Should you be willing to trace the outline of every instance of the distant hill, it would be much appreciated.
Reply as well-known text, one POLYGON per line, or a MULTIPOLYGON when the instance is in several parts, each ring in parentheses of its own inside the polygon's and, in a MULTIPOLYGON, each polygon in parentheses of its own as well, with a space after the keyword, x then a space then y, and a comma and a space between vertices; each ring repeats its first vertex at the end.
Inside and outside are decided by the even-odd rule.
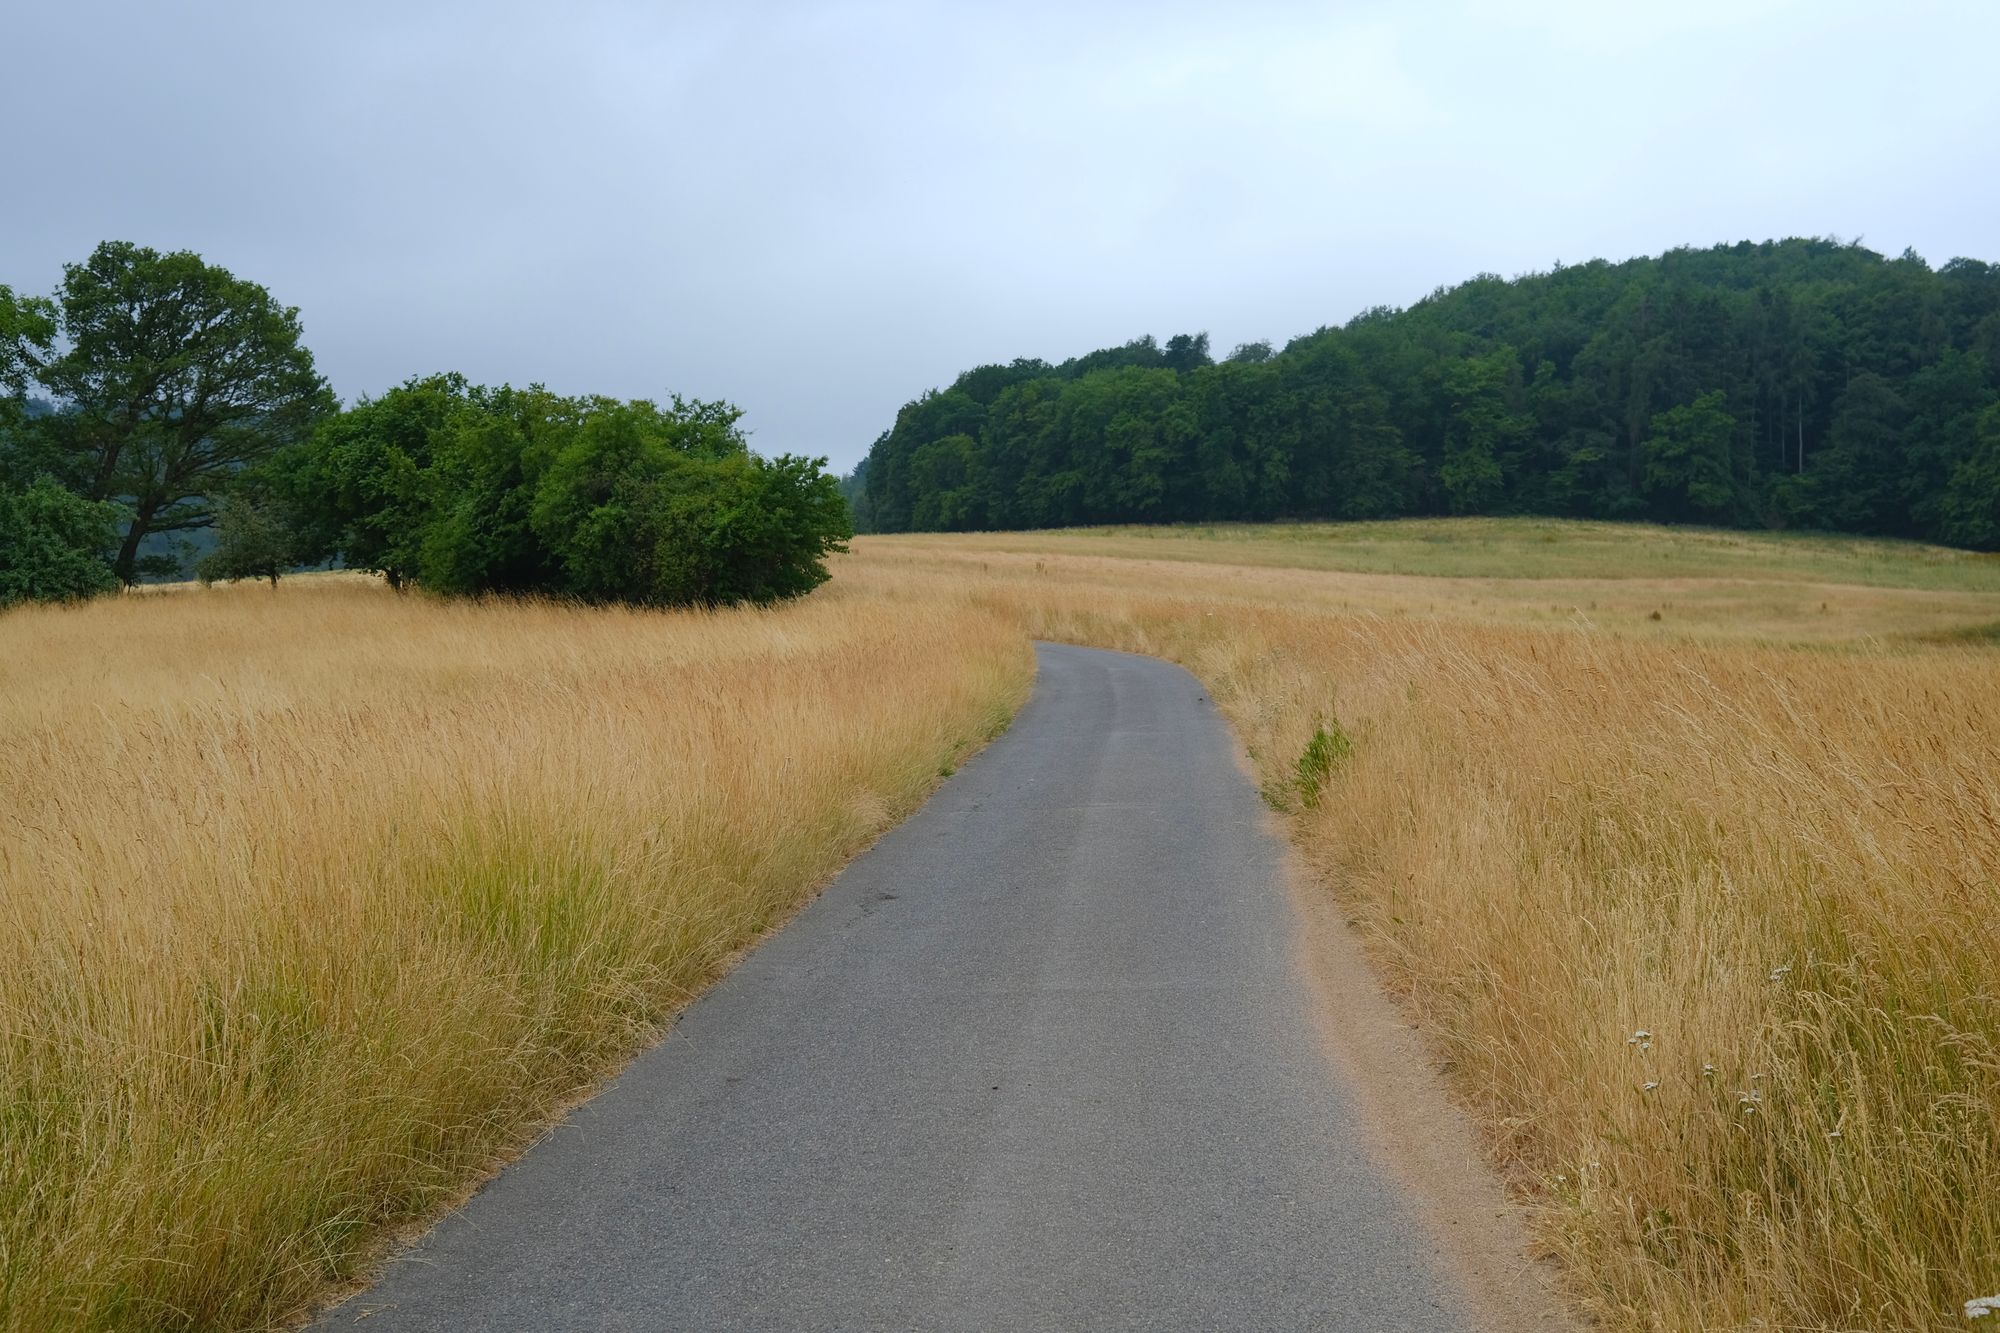
POLYGON ((1203 334, 1139 340, 1053 365, 1034 358, 975 368, 907 404, 849 483, 870 530, 1044 528, 1106 523, 1471 514, 1523 514, 1802 528, 1913 537, 1984 549, 2000 549, 2000 267, 1962 258, 1935 269, 1910 251, 1895 259, 1836 240, 1797 239, 1680 250, 1616 264, 1599 260, 1509 280, 1483 274, 1401 310, 1375 309, 1285 345, 1249 344, 1216 362, 1203 334))

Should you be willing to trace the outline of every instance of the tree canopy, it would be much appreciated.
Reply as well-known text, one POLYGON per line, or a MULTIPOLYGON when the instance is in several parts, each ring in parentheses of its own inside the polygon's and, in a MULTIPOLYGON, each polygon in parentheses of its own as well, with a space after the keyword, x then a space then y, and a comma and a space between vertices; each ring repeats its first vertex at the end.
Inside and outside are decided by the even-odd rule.
POLYGON ((1202 335, 1140 340, 1057 364, 1027 359, 975 368, 905 406, 849 482, 870 530, 1032 528, 1095 523, 1516 513, 1832 529, 2000 548, 2000 266, 1959 258, 1935 270, 1912 252, 1893 259, 1838 240, 1796 239, 1675 251, 1616 264, 1598 260, 1512 280, 1485 274, 1400 310, 1376 309, 1285 345, 1244 344, 1216 364, 1202 335))
POLYGON ((517 592, 652 605, 763 602, 807 592, 828 577, 823 559, 852 533, 847 506, 822 459, 758 457, 737 428, 740 412, 730 404, 673 398, 666 406, 643 400, 559 396, 541 388, 482 387, 450 375, 413 380, 330 419, 308 440, 274 458, 264 474, 291 510, 299 560, 339 558, 350 567, 380 570, 396 586, 413 583, 446 593, 517 592))
POLYGON ((62 408, 35 421, 34 438, 42 462, 79 496, 124 506, 124 529, 112 564, 128 584, 140 573, 140 547, 149 535, 209 526, 215 518, 217 500, 233 474, 301 438, 335 403, 304 345, 296 309, 280 306, 265 289, 185 251, 165 254, 126 242, 105 242, 85 262, 68 265, 54 298, 19 298, 0 288, 0 377, 18 394, 32 382, 62 408))

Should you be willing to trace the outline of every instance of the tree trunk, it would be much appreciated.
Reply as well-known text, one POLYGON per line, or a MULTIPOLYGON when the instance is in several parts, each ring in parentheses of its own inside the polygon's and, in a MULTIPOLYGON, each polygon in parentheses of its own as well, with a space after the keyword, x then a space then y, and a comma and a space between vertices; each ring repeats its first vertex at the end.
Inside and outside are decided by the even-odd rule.
POLYGON ((129 587, 135 582, 137 549, 150 530, 150 525, 157 508, 150 504, 143 504, 136 509, 114 564, 115 571, 123 584, 129 587))

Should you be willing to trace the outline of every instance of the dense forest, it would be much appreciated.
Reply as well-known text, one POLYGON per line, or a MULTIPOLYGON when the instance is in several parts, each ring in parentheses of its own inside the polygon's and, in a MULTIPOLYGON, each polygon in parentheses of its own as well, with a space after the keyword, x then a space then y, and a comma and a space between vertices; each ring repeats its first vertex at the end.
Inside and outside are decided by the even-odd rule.
POLYGON ((865 531, 1037 528, 1099 523, 1460 514, 1536 514, 1800 528, 1919 537, 1983 549, 2000 548, 2000 266, 1959 258, 1935 270, 1910 251, 1892 261, 1855 243, 1798 238, 1563 267, 1509 281, 1486 274, 1400 310, 1378 308, 1285 345, 1245 344, 1217 363, 1203 335, 1141 340, 1053 365, 1033 358, 980 367, 906 405, 844 487, 865 531))

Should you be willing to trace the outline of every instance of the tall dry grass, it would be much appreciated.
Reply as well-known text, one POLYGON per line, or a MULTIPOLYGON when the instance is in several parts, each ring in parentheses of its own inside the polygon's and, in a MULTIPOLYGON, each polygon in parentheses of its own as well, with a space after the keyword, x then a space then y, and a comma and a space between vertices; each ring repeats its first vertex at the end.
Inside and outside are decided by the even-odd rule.
POLYGON ((674 1007, 886 825, 913 807, 965 750, 1001 726, 1024 691, 1032 663, 1017 630, 956 600, 903 596, 889 577, 773 611, 668 614, 403 599, 359 581, 317 579, 0 615, 0 1327, 24 1330, 227 1328, 266 1326, 349 1271, 384 1225, 433 1210, 524 1140, 549 1112, 642 1044, 674 1007))
POLYGON ((0 1325, 27 1328, 258 1326, 349 1269, 383 1223, 432 1210, 649 1034, 672 1006, 932 783, 1021 696, 1028 634, 1170 656, 1204 678, 1244 739, 1266 790, 1437 1044, 1583 1304, 1616 1329, 1955 1327, 1961 1302, 2000 1290, 2000 653, 1908 637, 1999 617, 1992 594, 1727 580, 1458 579, 1235 566, 1224 536, 1211 563, 1019 550, 1019 539, 863 540, 827 589, 783 611, 676 616, 400 600, 369 586, 303 583, 0 616, 0 1325), (1353 743, 1307 800, 1297 764, 1317 730, 1338 724, 1353 743))
MULTIPOLYGON (((1538 628, 1422 614, 1423 584, 1402 614, 1340 612, 1352 586, 1294 571, 1023 558, 964 540, 862 543, 862 559, 951 586, 1042 636, 1156 654, 1182 662, 1205 681, 1246 742, 1267 791, 1449 1063, 1457 1086, 1526 1196, 1578 1302, 1614 1329, 1924 1329, 1962 1326, 1962 1303, 2000 1290, 2000 657, 1992 647, 1937 648, 1876 638, 1869 616, 1906 621, 1910 606, 1853 595, 1847 646, 1762 644, 1740 598, 1701 623, 1538 628), (1316 731, 1338 723, 1353 743, 1312 800, 1299 790, 1299 762, 1316 731)), ((1497 620, 1543 603, 1540 583, 1483 589, 1497 620)))

